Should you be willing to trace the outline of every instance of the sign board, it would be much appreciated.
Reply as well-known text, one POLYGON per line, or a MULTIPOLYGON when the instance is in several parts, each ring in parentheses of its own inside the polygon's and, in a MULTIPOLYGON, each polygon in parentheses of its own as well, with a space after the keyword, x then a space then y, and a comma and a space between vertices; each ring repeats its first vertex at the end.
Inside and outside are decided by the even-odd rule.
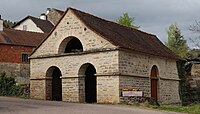
POLYGON ((142 91, 122 91, 122 96, 142 96, 143 92, 142 94, 142 91))

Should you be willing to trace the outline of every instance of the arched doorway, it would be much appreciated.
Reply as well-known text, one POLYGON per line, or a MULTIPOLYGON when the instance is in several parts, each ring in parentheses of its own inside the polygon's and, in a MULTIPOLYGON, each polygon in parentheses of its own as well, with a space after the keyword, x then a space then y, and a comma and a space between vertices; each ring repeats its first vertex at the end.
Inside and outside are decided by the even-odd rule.
POLYGON ((97 102, 97 80, 95 74, 96 74, 96 70, 94 66, 92 64, 88 63, 83 65, 82 65, 79 71, 79 75, 84 75, 85 77, 85 102, 88 103, 93 103, 97 102))
POLYGON ((45 86, 47 86, 46 93, 48 97, 47 99, 50 100, 62 101, 62 82, 61 78, 60 78, 62 74, 61 73, 60 69, 57 67, 54 66, 50 67, 47 71, 47 77, 51 77, 49 78, 52 79, 47 81, 47 85, 45 86))
POLYGON ((158 98, 158 76, 157 78, 158 74, 158 70, 157 66, 154 65, 151 70, 151 97, 155 99, 156 101, 158 98))
POLYGON ((71 36, 66 38, 65 38, 60 45, 59 49, 59 53, 71 53, 82 52, 83 51, 83 47, 82 44, 78 38, 71 36))

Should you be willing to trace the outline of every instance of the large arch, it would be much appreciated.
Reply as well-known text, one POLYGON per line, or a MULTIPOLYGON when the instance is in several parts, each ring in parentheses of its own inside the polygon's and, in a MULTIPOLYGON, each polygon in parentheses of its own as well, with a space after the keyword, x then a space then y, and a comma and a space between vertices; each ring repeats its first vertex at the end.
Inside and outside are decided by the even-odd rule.
POLYGON ((61 78, 62 74, 59 68, 55 66, 53 66, 49 68, 48 69, 46 73, 47 80, 46 81, 46 98, 47 100, 51 100, 62 101, 62 82, 61 78))
POLYGON ((158 69, 156 65, 153 65, 151 69, 151 73, 150 77, 151 81, 151 97, 155 99, 156 100, 158 100, 158 69))
POLYGON ((77 38, 73 36, 68 36, 70 37, 65 38, 61 43, 59 47, 58 53, 60 54, 63 53, 71 53, 82 52, 83 51, 83 47, 81 41, 77 38))
POLYGON ((79 77, 81 75, 85 77, 84 80, 84 89, 85 87, 84 91, 82 91, 84 95, 85 99, 83 100, 87 103, 93 103, 97 102, 97 80, 95 74, 96 74, 96 70, 94 66, 92 64, 88 63, 85 63, 87 64, 83 64, 80 68, 79 71, 78 75, 79 73, 79 77))

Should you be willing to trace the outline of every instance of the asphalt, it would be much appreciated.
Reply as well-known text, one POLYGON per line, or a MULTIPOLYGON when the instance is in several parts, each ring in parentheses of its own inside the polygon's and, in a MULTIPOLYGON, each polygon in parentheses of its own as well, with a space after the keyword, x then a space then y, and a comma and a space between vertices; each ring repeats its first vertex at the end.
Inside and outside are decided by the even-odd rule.
POLYGON ((50 101, 37 100, 25 99, 16 98, 4 97, 0 97, 0 114, 181 114, 179 113, 171 112, 154 110, 144 109, 139 108, 131 106, 117 105, 111 105, 93 104, 89 104, 69 103, 64 102, 50 101))

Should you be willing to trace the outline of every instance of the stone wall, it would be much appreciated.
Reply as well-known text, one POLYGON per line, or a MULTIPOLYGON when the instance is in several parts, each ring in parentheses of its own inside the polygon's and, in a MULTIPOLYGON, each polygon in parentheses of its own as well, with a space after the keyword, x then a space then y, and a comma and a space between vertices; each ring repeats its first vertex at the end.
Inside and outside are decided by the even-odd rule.
POLYGON ((190 62, 192 63, 191 66, 191 70, 187 70, 185 74, 184 73, 184 78, 182 80, 182 88, 183 88, 181 92, 182 97, 183 101, 183 105, 188 105, 194 103, 199 103, 200 101, 200 64, 190 62))
POLYGON ((30 72, 29 64, 25 64, 13 63, 4 62, 0 62, 0 71, 1 73, 4 72, 9 76, 10 76, 14 77, 19 84, 29 84, 29 80, 30 72))
POLYGON ((77 54, 69 54, 63 55, 60 57, 55 57, 35 59, 31 59, 30 63, 31 71, 31 87, 30 89, 32 98, 41 99, 49 99, 51 93, 49 93, 49 89, 51 88, 47 81, 48 81, 46 74, 47 70, 52 66, 56 66, 57 67, 61 70, 62 76, 62 91, 63 101, 72 102, 84 102, 85 98, 84 83, 84 77, 81 77, 85 74, 80 74, 80 70, 81 66, 88 63, 92 64, 95 68, 96 69, 97 83, 97 102, 103 102, 118 103, 119 101, 119 77, 114 75, 119 71, 118 66, 118 51, 105 51, 107 52, 103 52, 85 53, 84 52, 77 54), (38 79, 39 83, 40 81, 40 84, 36 83, 38 79), (36 89, 39 88, 41 89, 36 89))
POLYGON ((134 87, 138 88, 143 91, 145 97, 151 97, 151 84, 150 77, 152 66, 156 65, 158 69, 158 103, 163 104, 177 104, 181 102, 179 96, 179 86, 178 88, 179 83, 179 79, 176 65, 176 61, 159 57, 157 57, 149 55, 145 55, 128 51, 120 51, 119 54, 119 70, 122 75, 120 78, 120 89, 125 88, 130 88, 134 87))
POLYGON ((52 8, 47 11, 49 11, 47 15, 47 20, 51 22, 55 25, 56 25, 62 16, 59 12, 52 8))
POLYGON ((119 79, 120 84, 119 86, 120 92, 120 96, 122 96, 122 89, 125 88, 131 88, 129 89, 133 88, 140 89, 138 90, 143 91, 143 95, 146 97, 150 97, 151 88, 150 87, 150 80, 151 79, 142 77, 126 76, 120 76, 119 79))
MULTIPOLYGON (((156 65, 159 71, 158 74, 159 81, 158 88, 158 100, 164 104, 162 101, 171 98, 171 100, 166 103, 175 103, 180 102, 178 94, 178 79, 179 81, 176 65, 176 61, 174 60, 138 53, 131 51, 115 49, 118 48, 112 44, 93 31, 88 28, 69 10, 67 13, 48 38, 33 54, 30 61, 31 73, 31 81, 35 82, 36 80, 41 81, 47 82, 46 75, 47 70, 52 66, 55 66, 59 68, 62 74, 62 93, 63 101, 76 102, 84 102, 85 98, 84 83, 84 74, 79 71, 82 65, 89 63, 93 65, 96 69, 97 83, 97 102, 102 103, 108 102, 111 103, 118 103, 121 89, 125 87, 130 87, 135 86, 139 88, 143 91, 145 96, 149 97, 151 93, 150 92, 150 75, 152 66, 156 65), (71 53, 64 53, 60 52, 60 48, 65 48, 70 37, 71 36, 75 37, 79 39, 83 46, 83 52, 71 53), (61 45, 64 41, 65 45, 61 45), (174 86, 170 86, 171 83, 174 86), (169 92, 170 96, 167 96, 169 92), (165 90, 165 88, 169 88, 165 90)), ((46 99, 47 93, 51 94, 48 89, 50 84, 46 83, 40 85, 33 83, 31 85, 31 98, 37 98, 46 99), (35 90, 35 88, 40 88, 45 91, 45 96, 43 91, 35 90)))
POLYGON ((91 30, 84 25, 71 11, 68 11, 68 12, 56 28, 48 38, 34 53, 31 57, 48 56, 53 55, 60 54, 59 51, 61 43, 67 38, 68 38, 71 36, 75 37, 79 39, 83 46, 83 51, 108 49, 117 48, 109 42, 91 30), (49 48, 50 47, 52 48, 49 48))
POLYGON ((97 79, 97 99, 98 103, 117 103, 121 102, 119 100, 119 76, 98 76, 97 79))
POLYGON ((188 77, 188 83, 189 83, 191 88, 196 88, 200 87, 200 64, 193 64, 191 69, 191 73, 192 74, 188 75, 187 79, 188 77))

